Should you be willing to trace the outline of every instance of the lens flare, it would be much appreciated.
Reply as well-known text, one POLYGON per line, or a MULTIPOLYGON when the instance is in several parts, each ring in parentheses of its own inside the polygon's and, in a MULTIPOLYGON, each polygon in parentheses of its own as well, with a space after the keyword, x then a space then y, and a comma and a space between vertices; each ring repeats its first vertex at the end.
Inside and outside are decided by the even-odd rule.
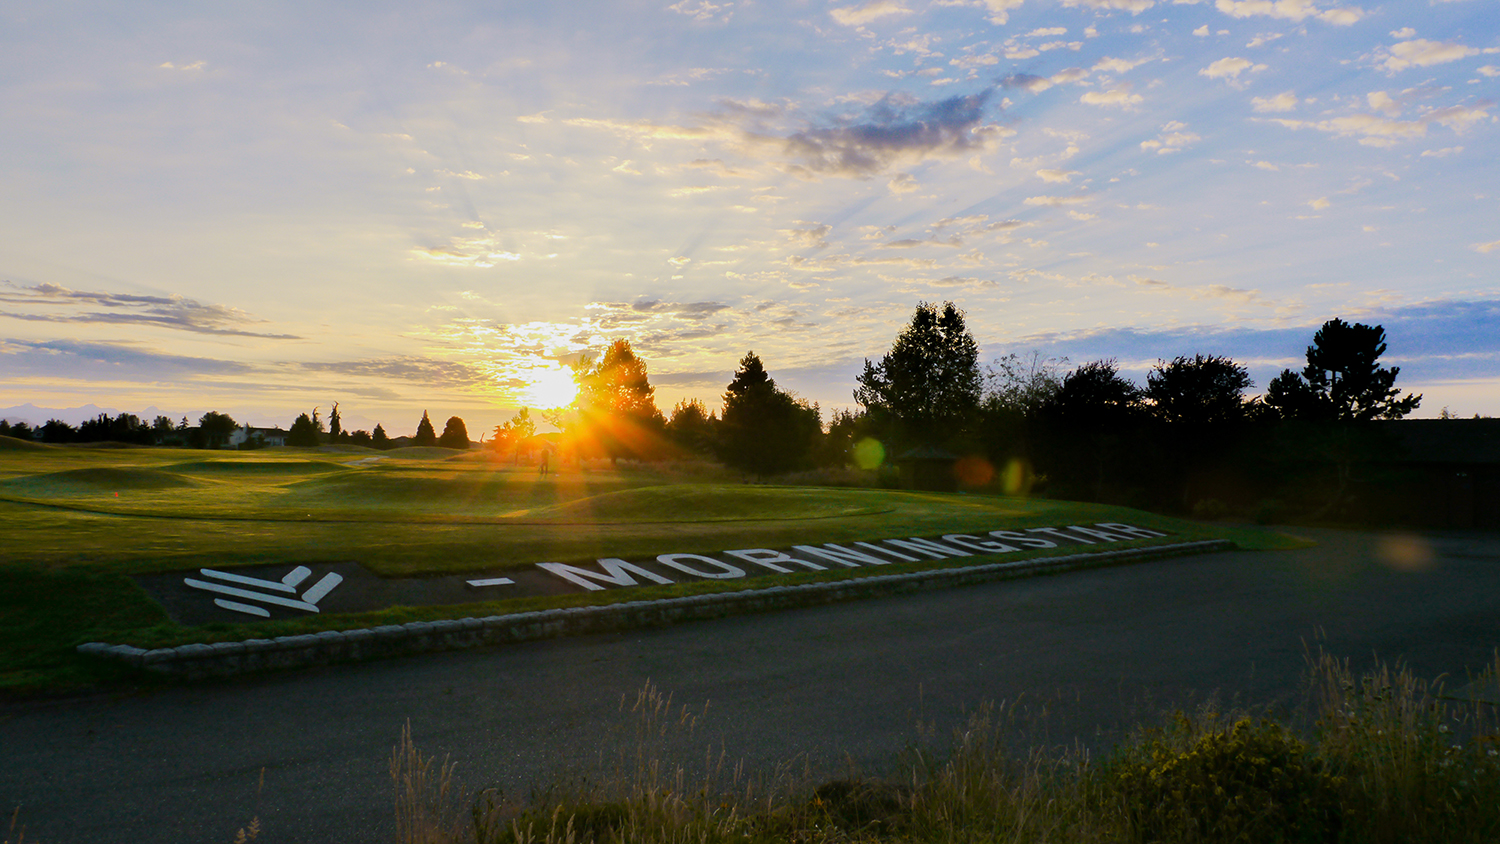
POLYGON ((868 470, 878 468, 885 460, 885 448, 877 439, 866 437, 855 444, 853 450, 853 458, 855 463, 859 468, 868 470))

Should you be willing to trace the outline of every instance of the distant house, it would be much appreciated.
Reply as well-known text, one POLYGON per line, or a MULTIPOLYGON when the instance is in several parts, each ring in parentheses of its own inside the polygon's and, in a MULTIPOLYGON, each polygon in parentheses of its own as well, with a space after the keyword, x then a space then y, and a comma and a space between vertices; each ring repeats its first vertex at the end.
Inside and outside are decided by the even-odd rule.
POLYGON ((267 428, 251 426, 247 424, 231 433, 227 445, 232 448, 240 448, 250 442, 250 447, 285 446, 288 432, 278 427, 267 428))

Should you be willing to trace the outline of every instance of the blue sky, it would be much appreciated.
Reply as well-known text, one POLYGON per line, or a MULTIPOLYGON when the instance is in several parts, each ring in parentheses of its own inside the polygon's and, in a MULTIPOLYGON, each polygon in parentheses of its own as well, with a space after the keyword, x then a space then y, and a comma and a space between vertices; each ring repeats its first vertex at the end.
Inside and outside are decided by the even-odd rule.
POLYGON ((740 357, 753 348, 780 384, 827 407, 847 406, 862 359, 882 355, 919 300, 957 302, 988 359, 1036 350, 1078 362, 1114 356, 1138 381, 1155 361, 1184 353, 1228 354, 1250 367, 1258 387, 1299 360, 1316 327, 1331 317, 1385 325, 1400 386, 1426 395, 1420 415, 1500 413, 1500 11, 1491 0, 1403 0, 1374 4, 1320 0, 882 0, 859 3, 682 0, 674 3, 172 4, 0 3, 0 404, 226 411, 245 421, 288 424, 295 413, 338 401, 348 421, 407 434, 422 412, 464 416, 475 433, 553 397, 563 362, 625 336, 648 363, 663 411, 685 396, 716 404, 740 357))

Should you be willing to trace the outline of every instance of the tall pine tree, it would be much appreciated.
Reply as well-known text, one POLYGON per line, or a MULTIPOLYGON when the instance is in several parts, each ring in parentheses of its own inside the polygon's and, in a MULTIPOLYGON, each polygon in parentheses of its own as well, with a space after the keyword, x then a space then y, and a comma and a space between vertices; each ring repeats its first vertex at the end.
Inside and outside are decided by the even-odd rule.
POLYGON ((411 442, 412 446, 433 446, 437 445, 437 435, 425 409, 423 415, 417 428, 416 433, 411 442))

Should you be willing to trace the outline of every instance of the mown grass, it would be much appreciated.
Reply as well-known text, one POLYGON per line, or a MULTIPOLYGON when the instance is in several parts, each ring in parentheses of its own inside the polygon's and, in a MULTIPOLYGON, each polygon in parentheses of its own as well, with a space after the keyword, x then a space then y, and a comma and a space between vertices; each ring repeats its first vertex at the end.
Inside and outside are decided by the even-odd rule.
MULTIPOLYGON (((467 790, 450 766, 417 748, 407 727, 391 756, 398 838, 404 844, 572 842, 871 842, 1160 842, 1167 844, 1334 842, 1491 842, 1500 839, 1500 739, 1493 704, 1442 699, 1442 687, 1386 665, 1358 675, 1345 662, 1320 653, 1310 658, 1306 703, 1278 718, 1248 711, 1175 713, 1160 725, 1143 725, 1112 751, 1099 756, 1080 746, 1049 748, 1024 743, 1024 714, 1018 706, 982 706, 943 743, 920 725, 907 753, 881 772, 853 771, 835 780, 812 778, 804 760, 789 760, 769 771, 749 773, 720 747, 696 747, 692 734, 705 713, 680 706, 649 684, 634 699, 622 700, 622 728, 635 744, 594 771, 539 786, 519 800, 491 789, 467 790)), ((1485 674, 1492 680, 1500 671, 1499 657, 1485 674)))
MULTIPOLYGON (((612 593, 488 602, 454 607, 393 608, 379 612, 188 629, 172 623, 126 575, 265 563, 289 564, 355 560, 384 576, 430 575, 533 566, 536 562, 651 556, 668 550, 689 553, 1101 521, 1124 521, 1173 533, 1169 541, 1226 537, 1247 548, 1291 547, 1297 541, 1266 530, 1191 523, 1115 507, 987 495, 731 483, 720 468, 666 465, 563 470, 550 476, 445 449, 407 449, 397 458, 362 451, 273 449, 246 453, 150 449, 37 448, 0 452, 0 576, 33 586, 0 592, 0 690, 68 686, 87 673, 72 650, 83 641, 102 640, 150 647, 506 612, 623 599, 612 593)), ((696 583, 631 591, 633 600, 744 587, 696 583)), ((858 576, 860 572, 830 572, 823 576, 858 576)), ((882 574, 913 567, 884 566, 882 574)))

